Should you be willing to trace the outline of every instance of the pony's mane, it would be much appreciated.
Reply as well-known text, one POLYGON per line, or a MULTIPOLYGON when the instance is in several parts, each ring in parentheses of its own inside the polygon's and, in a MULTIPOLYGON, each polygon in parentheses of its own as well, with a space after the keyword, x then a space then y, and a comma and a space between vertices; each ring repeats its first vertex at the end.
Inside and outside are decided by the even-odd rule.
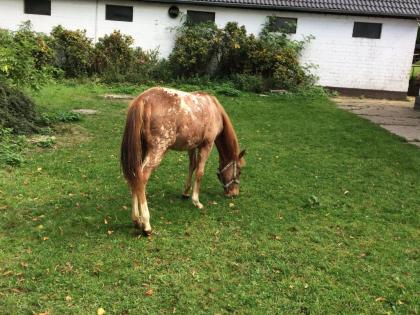
POLYGON ((216 104, 217 104, 223 119, 223 129, 218 138, 219 143, 223 152, 222 153, 225 159, 234 160, 238 159, 240 149, 238 140, 234 129, 230 119, 222 105, 218 101, 215 97, 212 97, 216 104))

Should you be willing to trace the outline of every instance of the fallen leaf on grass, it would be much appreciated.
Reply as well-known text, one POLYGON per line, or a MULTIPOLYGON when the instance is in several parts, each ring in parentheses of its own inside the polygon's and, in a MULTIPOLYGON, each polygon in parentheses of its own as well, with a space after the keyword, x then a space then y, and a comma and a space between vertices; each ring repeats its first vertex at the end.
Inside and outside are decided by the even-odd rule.
POLYGON ((50 313, 48 312, 40 312, 42 313, 38 313, 38 315, 50 315, 50 313))
POLYGON ((379 297, 375 299, 375 302, 381 302, 387 300, 383 297, 379 297))
POLYGON ((215 201, 209 201, 208 203, 212 205, 216 205, 219 204, 215 201))
POLYGON ((146 296, 152 296, 153 294, 153 289, 149 288, 145 293, 146 296))
POLYGON ((71 302, 72 300, 71 296, 66 296, 65 299, 67 302, 71 302))
POLYGON ((6 276, 8 276, 14 273, 10 270, 5 272, 1 275, 6 276))
POLYGON ((109 230, 107 231, 108 235, 110 235, 115 231, 109 230))
POLYGON ((20 293, 23 291, 21 289, 17 288, 11 288, 10 291, 14 293, 20 293))
POLYGON ((105 310, 102 308, 98 308, 97 311, 97 315, 102 315, 106 314, 105 310))
POLYGON ((235 206, 234 203, 229 203, 229 207, 231 207, 231 208, 235 206))
POLYGON ((38 167, 37 170, 39 172, 43 171, 42 170, 42 167, 38 167))
POLYGON ((46 236, 41 239, 44 241, 50 240, 49 239, 49 237, 46 236))

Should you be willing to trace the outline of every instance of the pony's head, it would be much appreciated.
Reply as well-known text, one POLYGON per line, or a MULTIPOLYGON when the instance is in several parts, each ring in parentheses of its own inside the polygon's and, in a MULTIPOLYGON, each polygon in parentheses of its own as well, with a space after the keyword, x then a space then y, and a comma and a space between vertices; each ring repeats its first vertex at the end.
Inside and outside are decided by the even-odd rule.
POLYGON ((234 197, 239 195, 239 187, 240 181, 241 169, 245 164, 244 156, 245 154, 245 150, 242 150, 234 160, 230 161, 226 161, 225 165, 221 165, 217 173, 219 179, 223 186, 225 195, 228 197, 234 197))

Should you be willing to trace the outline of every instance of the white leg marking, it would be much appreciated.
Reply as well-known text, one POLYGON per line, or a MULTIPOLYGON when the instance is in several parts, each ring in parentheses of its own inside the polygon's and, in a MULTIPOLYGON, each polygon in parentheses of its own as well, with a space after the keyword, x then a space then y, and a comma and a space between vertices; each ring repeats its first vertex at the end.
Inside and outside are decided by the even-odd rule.
POLYGON ((140 218, 138 204, 138 200, 137 195, 136 193, 132 193, 132 221, 138 223, 140 223, 140 218))
POLYGON ((192 196, 192 201, 195 206, 200 209, 204 208, 202 207, 204 206, 200 203, 198 193, 196 190, 196 185, 194 185, 194 188, 192 196))
POLYGON ((149 158, 150 157, 146 156, 142 163, 141 171, 142 170, 143 172, 143 170, 148 163, 149 162, 149 158))
POLYGON ((147 202, 145 202, 141 204, 141 220, 143 224, 143 227, 144 231, 150 231, 152 230, 150 224, 150 216, 148 208, 147 202))

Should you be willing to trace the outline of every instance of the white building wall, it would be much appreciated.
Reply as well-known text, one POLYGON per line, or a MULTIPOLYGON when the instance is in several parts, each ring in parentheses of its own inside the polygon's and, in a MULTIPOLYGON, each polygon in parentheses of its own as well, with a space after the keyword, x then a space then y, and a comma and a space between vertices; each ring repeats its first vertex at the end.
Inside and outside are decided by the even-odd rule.
MULTIPOLYGON (((188 9, 216 12, 216 24, 222 27, 229 21, 236 21, 241 25, 245 25, 248 32, 258 34, 267 16, 273 15, 298 18, 297 33, 291 36, 296 39, 300 39, 311 34, 315 37, 307 46, 301 58, 303 63, 318 65, 314 72, 319 78, 319 84, 324 86, 407 92, 408 83, 417 30, 416 20, 321 14, 272 11, 184 5, 179 5, 180 11, 185 14, 188 9), (354 21, 383 23, 381 39, 352 38, 354 21)), ((123 33, 133 36, 136 45, 146 49, 158 48, 162 56, 167 57, 173 48, 175 33, 173 28, 180 24, 181 16, 175 19, 170 18, 167 12, 170 5, 135 1, 52 0, 51 16, 23 14, 23 0, 0 0, 0 27, 14 29, 23 21, 31 20, 35 30, 48 33, 53 27, 59 24, 71 29, 87 29, 87 35, 94 40, 117 29, 123 33), (105 4, 133 5, 133 22, 105 21, 105 4)))

